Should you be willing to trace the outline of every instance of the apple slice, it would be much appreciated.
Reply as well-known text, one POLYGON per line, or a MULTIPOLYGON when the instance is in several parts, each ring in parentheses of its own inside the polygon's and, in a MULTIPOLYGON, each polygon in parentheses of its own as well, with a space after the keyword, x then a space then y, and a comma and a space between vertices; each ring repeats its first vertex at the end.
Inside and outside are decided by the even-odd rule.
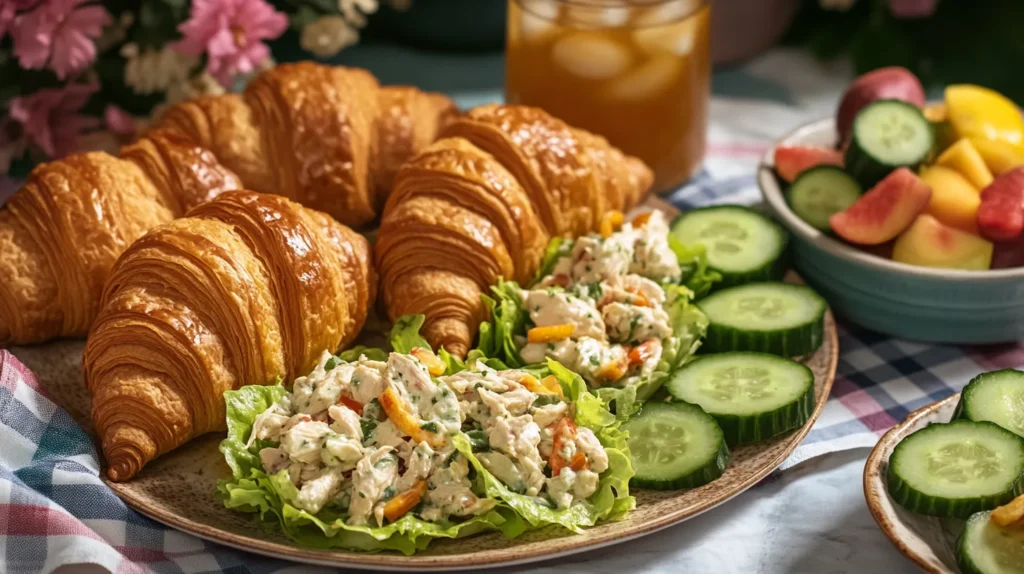
POLYGON ((843 154, 837 150, 825 148, 805 146, 780 146, 775 149, 774 160, 775 168, 779 176, 788 183, 792 183, 801 173, 813 167, 821 165, 828 165, 843 166, 843 154))
POLYGON ((978 228, 983 236, 994 241, 1012 241, 1019 237, 1024 229, 1024 166, 1020 166, 1002 174, 981 191, 981 201, 977 215, 978 228))
POLYGON ((864 74, 856 78, 847 89, 842 98, 836 115, 836 125, 840 142, 846 142, 851 133, 854 119, 859 111, 870 103, 880 99, 896 99, 906 101, 921 107, 925 105, 925 92, 919 79, 911 72, 904 68, 895 66, 878 69, 864 74))
POLYGON ((971 270, 988 270, 991 264, 993 253, 993 244, 977 236, 946 225, 929 214, 920 214, 914 222, 895 242, 892 256, 893 260, 913 265, 940 268, 971 270))
POLYGON ((864 245, 877 245, 887 242, 903 232, 928 205, 932 194, 931 188, 907 168, 899 168, 891 173, 863 195, 845 211, 831 216, 829 220, 832 230, 841 237, 849 242, 864 245))

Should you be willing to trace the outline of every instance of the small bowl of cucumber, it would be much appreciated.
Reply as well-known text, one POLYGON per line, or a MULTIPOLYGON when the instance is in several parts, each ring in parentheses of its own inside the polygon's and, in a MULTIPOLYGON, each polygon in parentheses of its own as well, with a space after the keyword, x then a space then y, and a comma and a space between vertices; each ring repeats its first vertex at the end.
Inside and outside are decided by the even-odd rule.
POLYGON ((929 572, 977 574, 1024 574, 1024 452, 1024 372, 1009 369, 980 374, 958 394, 918 410, 883 436, 868 458, 864 473, 865 498, 873 516, 883 531, 902 552, 929 572))
POLYGON ((918 78, 902 68, 884 68, 855 79, 841 101, 837 116, 806 124, 782 139, 762 157, 757 176, 768 210, 791 233, 790 250, 793 266, 830 304, 838 314, 863 327, 905 339, 944 343, 977 344, 1016 341, 1024 335, 1024 144, 1024 117, 1000 94, 978 86, 949 86, 941 103, 927 104, 918 78))

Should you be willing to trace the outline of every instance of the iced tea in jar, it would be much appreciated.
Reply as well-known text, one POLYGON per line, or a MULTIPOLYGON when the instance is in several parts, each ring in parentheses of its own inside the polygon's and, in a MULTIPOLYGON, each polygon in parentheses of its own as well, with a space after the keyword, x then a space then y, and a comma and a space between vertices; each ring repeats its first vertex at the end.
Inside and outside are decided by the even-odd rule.
POLYGON ((656 173, 655 189, 666 192, 689 178, 698 168, 704 155, 710 82, 709 40, 710 4, 707 0, 509 0, 505 90, 507 102, 541 107, 570 124, 601 134, 621 149, 644 160, 656 173))

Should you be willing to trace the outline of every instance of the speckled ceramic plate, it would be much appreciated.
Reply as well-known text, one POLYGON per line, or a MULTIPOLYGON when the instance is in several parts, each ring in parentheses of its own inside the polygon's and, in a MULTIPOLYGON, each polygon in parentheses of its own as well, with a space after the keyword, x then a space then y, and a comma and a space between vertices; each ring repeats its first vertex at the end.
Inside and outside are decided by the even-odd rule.
MULTIPOLYGON (((127 503, 140 512, 174 528, 235 548, 285 559, 325 565, 399 571, 470 569, 527 563, 580 552, 643 536, 696 516, 745 491, 776 469, 804 438, 820 414, 828 398, 836 369, 838 346, 835 324, 830 311, 825 318, 825 340, 816 353, 804 359, 815 375, 816 406, 805 426, 762 442, 733 449, 730 463, 722 478, 695 490, 664 492, 634 489, 638 507, 623 521, 600 524, 577 536, 555 527, 528 532, 511 541, 496 532, 461 539, 434 541, 428 549, 410 557, 392 553, 369 554, 336 550, 316 550, 296 546, 280 534, 267 535, 251 523, 251 515, 229 511, 213 498, 217 479, 231 475, 217 448, 223 434, 213 434, 202 437, 150 463, 129 483, 107 483, 127 503)), ((46 345, 13 349, 14 353, 41 378, 51 396, 91 433, 89 402, 80 371, 83 342, 57 342, 46 345)), ((674 216, 675 209, 654 197, 645 204, 674 216)))
MULTIPOLYGON (((151 463, 131 482, 108 484, 128 505, 164 524, 219 543, 257 553, 309 563, 388 570, 422 571, 444 569, 467 569, 524 563, 580 552, 646 535, 700 514, 745 491, 778 467, 803 439, 822 410, 830 392, 836 366, 838 345, 833 317, 826 314, 826 334, 822 347, 806 361, 815 374, 816 406, 806 426, 766 441, 734 449, 729 467, 721 478, 703 487, 687 491, 661 492, 634 489, 638 506, 624 521, 601 524, 577 536, 555 528, 530 532, 510 541, 498 534, 486 534, 458 540, 436 540, 427 550, 411 556, 388 553, 373 554, 307 549, 296 546, 281 535, 267 535, 253 525, 249 515, 229 511, 212 498, 217 480, 231 474, 217 448, 223 434, 206 435, 151 463)), ((12 349, 18 357, 38 374, 53 399, 67 409, 89 432, 89 402, 80 373, 82 342, 59 342, 36 347, 12 349)))
POLYGON ((953 574, 959 572, 955 556, 955 543, 963 527, 963 521, 936 518, 913 513, 895 503, 889 495, 886 484, 886 475, 889 457, 897 444, 908 435, 934 422, 949 422, 959 399, 959 393, 911 413, 902 423, 889 430, 877 444, 867 459, 864 472, 863 483, 867 504, 875 520, 885 534, 901 552, 928 572, 936 574, 953 574))

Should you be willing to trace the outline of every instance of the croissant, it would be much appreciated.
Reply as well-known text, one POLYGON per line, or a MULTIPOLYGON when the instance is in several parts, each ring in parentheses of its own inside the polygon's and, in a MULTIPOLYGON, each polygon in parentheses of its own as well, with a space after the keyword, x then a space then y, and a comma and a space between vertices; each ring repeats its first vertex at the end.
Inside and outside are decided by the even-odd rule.
POLYGON ((604 214, 610 210, 625 211, 637 203, 653 182, 652 172, 639 159, 624 155, 599 136, 571 127, 537 108, 511 105, 489 105, 476 108, 449 123, 441 138, 401 168, 395 178, 394 187, 385 207, 375 248, 384 304, 391 319, 410 314, 426 315, 422 333, 435 348, 442 346, 455 355, 465 356, 486 313, 480 297, 501 277, 526 283, 535 274, 549 238, 557 236, 577 236, 597 229, 604 214))
POLYGON ((97 312, 103 285, 117 257, 137 238, 151 228, 183 215, 187 210, 218 195, 224 190, 240 188, 241 182, 210 153, 174 133, 159 129, 121 150, 120 158, 99 152, 74 155, 35 167, 22 187, 0 211, 0 345, 37 343, 59 336, 84 336, 97 312))
POLYGON ((180 132, 198 144, 213 151, 221 162, 237 173, 247 188, 262 192, 278 193, 314 209, 324 211, 346 225, 361 227, 376 219, 400 164, 435 140, 439 130, 458 112, 449 98, 409 87, 380 87, 373 75, 364 70, 301 62, 279 65, 257 76, 242 93, 205 97, 171 106, 158 121, 156 125, 180 132))
POLYGON ((323 350, 335 350, 350 343, 362 327, 376 294, 377 280, 366 239, 322 213, 304 208, 282 197, 236 190, 195 208, 185 217, 155 228, 132 245, 116 263, 103 294, 103 304, 86 343, 83 360, 85 380, 92 397, 92 417, 108 466, 108 476, 117 482, 131 479, 147 462, 201 434, 225 428, 223 392, 248 384, 269 384, 280 378, 289 380, 312 369, 323 350))

